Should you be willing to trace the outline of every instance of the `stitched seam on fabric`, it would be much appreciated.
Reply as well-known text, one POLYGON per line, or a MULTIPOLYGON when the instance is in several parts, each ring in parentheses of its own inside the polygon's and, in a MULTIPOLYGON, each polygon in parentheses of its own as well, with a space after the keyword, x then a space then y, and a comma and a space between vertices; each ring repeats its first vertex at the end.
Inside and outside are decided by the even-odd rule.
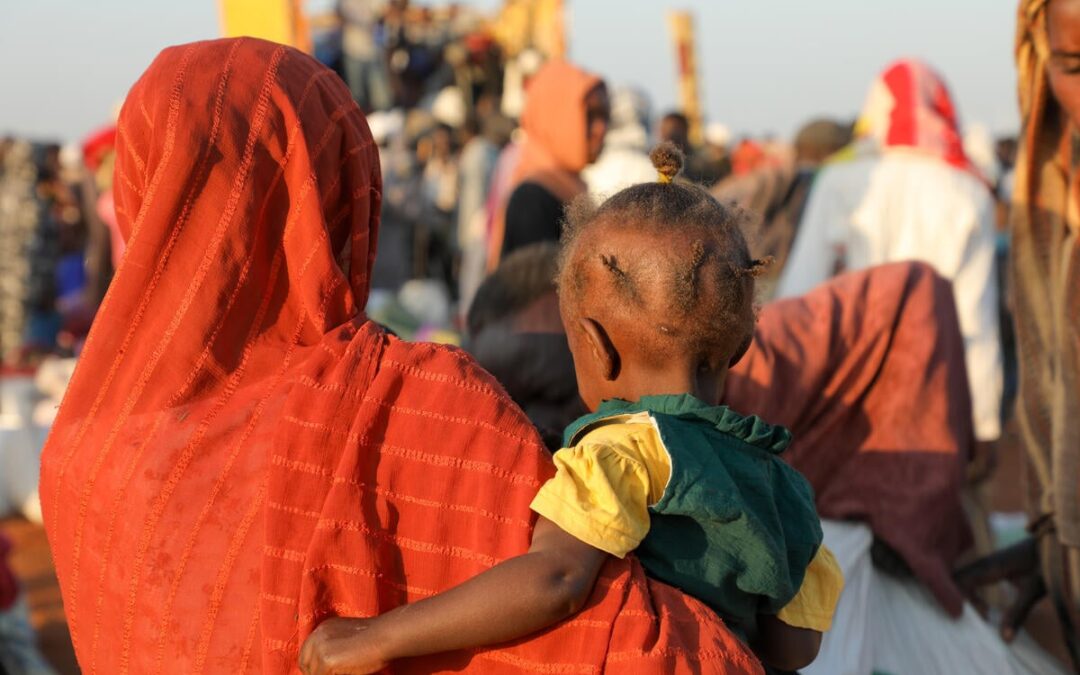
POLYGON ((260 603, 256 603, 256 607, 254 609, 252 621, 249 627, 238 670, 235 672, 243 674, 247 672, 248 667, 258 632, 261 619, 261 612, 260 603))
POLYGON ((389 409, 392 412, 406 414, 439 421, 450 422, 470 427, 484 429, 498 434, 524 445, 530 445, 529 441, 519 437, 491 423, 462 417, 458 417, 410 407, 392 404, 372 396, 366 396, 360 400, 366 404, 370 404, 389 409))
POLYGON ((522 484, 534 487, 540 487, 540 481, 532 476, 514 473, 501 468, 494 464, 477 460, 468 460, 458 456, 437 455, 410 448, 371 441, 361 434, 353 433, 343 429, 333 429, 326 424, 301 420, 292 416, 282 416, 284 421, 309 429, 327 432, 347 437, 351 441, 365 447, 377 448, 384 452, 395 456, 418 461, 435 466, 464 469, 493 475, 516 484, 522 484))
MULTIPOLYGON (((116 168, 114 171, 114 175, 129 189, 138 195, 142 198, 144 193, 140 188, 138 188, 121 166, 116 168)), ((118 215, 120 212, 127 213, 121 209, 114 206, 117 210, 118 215)))
MULTIPOLYGON (((106 397, 107 390, 133 333, 133 327, 141 318, 141 312, 137 312, 130 329, 117 354, 105 381, 99 389, 97 397, 83 422, 81 427, 61 463, 54 491, 53 504, 59 504, 60 489, 68 466, 96 414, 97 410, 106 397)), ((179 113, 180 95, 182 86, 193 50, 193 46, 188 46, 182 54, 179 68, 173 83, 166 133, 165 148, 162 161, 151 180, 149 192, 155 192, 164 174, 164 169, 171 158, 175 142, 177 117, 179 113)), ((80 567, 80 560, 77 554, 72 556, 72 588, 70 592, 72 598, 76 598, 77 583, 80 567)), ((78 643, 77 615, 73 612, 69 617, 69 628, 74 648, 78 643)), ((98 312, 104 313, 113 294, 107 294, 98 312)), ((58 520, 61 509, 56 509, 53 518, 53 529, 58 532, 58 520)), ((89 347, 94 334, 93 330, 84 347, 84 355, 89 347)), ((151 289, 156 282, 158 275, 151 279, 151 289)), ((162 270, 163 262, 159 264, 158 271, 162 270)), ((144 311, 146 302, 139 309, 144 311)))
POLYGON ((266 545, 264 547, 264 555, 290 562, 303 562, 306 558, 303 552, 266 545))
POLYGON ((732 653, 722 650, 714 649, 695 651, 674 647, 668 647, 649 651, 630 651, 610 652, 607 656, 608 663, 614 663, 645 658, 665 658, 680 657, 690 661, 700 662, 722 660, 730 661, 743 665, 750 665, 751 661, 743 653, 732 653))
POLYGON ((667 494, 673 477, 675 473, 675 465, 674 458, 669 450, 661 432, 659 424, 655 417, 650 413, 647 414, 648 421, 655 432, 657 438, 660 442, 660 445, 668 460, 668 477, 663 489, 657 499, 648 505, 654 506, 662 501, 667 494))
MULTIPOLYGON (((281 368, 275 378, 275 385, 280 382, 292 359, 292 355, 299 340, 305 320, 299 319, 293 334, 281 368)), ((208 649, 209 641, 212 636, 212 630, 216 621, 218 607, 220 606, 221 598, 217 597, 216 604, 207 616, 205 639, 201 645, 208 649)), ((321 301, 319 309, 319 317, 324 316, 327 304, 331 295, 340 284, 340 280, 334 280, 327 288, 321 301)), ((232 565, 221 568, 220 589, 223 594, 227 575, 232 573, 232 565)), ((266 398, 260 403, 253 416, 257 418, 261 416, 266 403, 266 398)), ((265 484, 261 490, 259 501, 265 500, 266 488, 265 484)), ((243 359, 246 363, 247 353, 252 345, 249 338, 243 359)), ((318 242, 312 249, 309 260, 319 248, 318 242)), ((239 556, 239 547, 235 554, 239 556)), ((239 450, 240 443, 236 446, 239 450)))
POLYGON ((362 491, 370 491, 389 500, 397 500, 407 503, 411 503, 426 507, 461 512, 484 517, 503 524, 514 525, 526 529, 531 529, 531 524, 525 520, 511 518, 477 507, 464 504, 452 503, 418 497, 367 484, 356 480, 343 478, 334 476, 333 484, 346 484, 357 488, 362 491))
POLYGON ((260 599, 280 604, 291 606, 295 603, 295 599, 286 596, 282 596, 266 593, 260 593, 260 599))
POLYGON ((464 390, 492 397, 500 401, 506 400, 504 396, 499 392, 489 387, 473 384, 465 380, 438 373, 432 373, 415 366, 391 359, 383 360, 383 365, 388 365, 405 373, 424 380, 450 384, 464 390))
MULTIPOLYGON (((477 460, 469 460, 459 457, 436 455, 405 447, 384 444, 380 446, 383 451, 399 457, 413 459, 432 465, 469 470, 493 475, 514 484, 526 485, 535 488, 540 487, 540 481, 533 476, 514 473, 501 468, 494 464, 477 460)), ((366 442, 364 445, 373 445, 366 442)))
POLYGON ((651 621, 659 618, 662 620, 686 623, 699 624, 711 620, 710 618, 701 615, 687 608, 686 613, 675 613, 666 609, 657 613, 654 613, 643 610, 622 610, 618 616, 636 618, 643 618, 651 621))
POLYGON ((288 642, 280 640, 265 639, 264 643, 269 650, 274 651, 288 651, 290 646, 288 642))
POLYGON ((321 513, 317 511, 306 510, 291 506, 275 501, 268 501, 267 506, 272 509, 285 513, 315 519, 321 517, 321 513))
MULTIPOLYGON (((342 104, 330 114, 330 122, 335 123, 328 125, 319 143, 324 144, 329 141, 335 131, 340 127, 334 125, 345 117, 354 104, 350 101, 342 104)), ((321 210, 325 212, 328 204, 341 182, 342 173, 339 171, 324 192, 318 193, 318 202, 321 210)), ((343 153, 338 168, 342 168, 356 155, 375 145, 372 141, 362 140, 343 153)), ((343 207, 343 211, 348 211, 351 207, 351 202, 356 200, 359 194, 367 191, 370 186, 365 185, 358 188, 349 193, 352 199, 348 206, 343 207)), ((314 156, 321 156, 321 151, 314 156)))
POLYGON ((499 559, 489 555, 461 547, 448 546, 397 535, 368 527, 362 521, 338 519, 322 519, 315 527, 319 529, 355 531, 370 538, 392 543, 404 548, 419 552, 443 555, 478 562, 490 567, 498 563, 499 559))
POLYGON ((127 495, 128 488, 140 459, 166 417, 171 413, 162 410, 158 415, 150 430, 146 433, 142 442, 133 454, 123 475, 121 489, 117 490, 110 511, 109 521, 104 544, 97 589, 97 597, 95 602, 94 631, 91 643, 91 669, 96 661, 96 649, 100 637, 101 617, 104 605, 105 577, 110 568, 109 564, 112 548, 112 540, 120 507, 127 495))
POLYGON ((323 571, 328 570, 356 576, 370 577, 380 583, 398 590, 427 597, 436 595, 437 591, 396 582, 383 574, 373 570, 333 563, 326 563, 305 569, 305 573, 309 575, 323 571))
POLYGON ((138 171, 145 173, 146 167, 146 163, 142 158, 135 150, 134 145, 128 136, 126 126, 122 124, 117 124, 117 137, 116 146, 126 148, 130 157, 135 163, 138 171))
POLYGON ((605 629, 611 627, 611 622, 597 619, 586 619, 581 618, 577 619, 573 619, 559 624, 562 628, 580 627, 593 628, 600 628, 605 629))
POLYGON ((145 93, 139 98, 139 109, 147 126, 152 132, 154 128, 153 120, 148 111, 145 104, 145 93))
POLYGON ((261 511, 262 504, 266 497, 266 488, 265 483, 239 526, 219 571, 211 596, 211 600, 197 647, 194 672, 203 673, 217 619, 224 598, 226 586, 252 526, 261 511))
MULTIPOLYGON (((195 294, 209 270, 211 255, 219 246, 225 230, 235 214, 241 188, 247 181, 254 155, 255 141, 266 119, 270 92, 277 68, 286 49, 281 45, 275 52, 268 65, 239 170, 234 180, 232 190, 213 237, 207 246, 207 251, 168 328, 165 336, 151 357, 151 363, 144 369, 142 387, 150 375, 194 299, 195 294)), ((193 448, 207 431, 210 423, 239 384, 239 370, 232 379, 216 405, 216 410, 211 412, 200 425, 195 437, 182 454, 154 504, 154 508, 144 526, 134 563, 131 587, 126 604, 121 648, 120 675, 126 675, 130 657, 130 639, 143 560, 166 504, 186 467, 194 456, 193 448)), ((244 351, 250 353, 250 342, 244 351)))
MULTIPOLYGON (((275 455, 271 460, 274 465, 324 478, 329 478, 334 485, 348 485, 365 492, 370 492, 386 499, 393 499, 426 507, 461 512, 481 516, 503 524, 518 526, 527 529, 532 529, 529 520, 511 518, 474 506, 428 499, 391 490, 387 488, 357 480, 336 476, 330 471, 314 464, 291 460, 281 455, 275 455)), ((321 513, 287 506, 283 504, 271 503, 272 507, 286 512, 311 518, 319 518, 321 513)))
POLYGON ((512 665, 519 668, 533 672, 558 674, 567 673, 597 673, 601 672, 597 666, 583 663, 547 663, 523 658, 512 654, 504 650, 496 651, 479 651, 474 653, 474 657, 512 665))
MULTIPOLYGON (((212 352, 213 345, 224 324, 224 319, 235 302, 242 286, 246 282, 253 260, 250 254, 246 260, 240 276, 229 298, 225 308, 220 313, 221 318, 207 341, 207 345, 198 358, 187 379, 169 401, 169 406, 175 405, 197 378, 203 364, 212 352)), ((273 193, 282 177, 295 149, 302 125, 299 117, 289 131, 286 144, 286 151, 262 202, 255 222, 261 222, 269 205, 273 193)), ((271 274, 267 287, 273 288, 281 265, 282 249, 278 249, 275 253, 271 274)), ((301 95, 298 107, 302 106, 314 88, 314 82, 327 73, 321 73, 310 78, 301 95)), ((284 229, 288 232, 291 218, 287 221, 284 229)), ((263 302, 269 302, 269 294, 265 295, 263 302)), ((318 154, 325 146, 325 141, 317 152, 318 154)), ((299 212, 292 215, 298 217, 299 212)))

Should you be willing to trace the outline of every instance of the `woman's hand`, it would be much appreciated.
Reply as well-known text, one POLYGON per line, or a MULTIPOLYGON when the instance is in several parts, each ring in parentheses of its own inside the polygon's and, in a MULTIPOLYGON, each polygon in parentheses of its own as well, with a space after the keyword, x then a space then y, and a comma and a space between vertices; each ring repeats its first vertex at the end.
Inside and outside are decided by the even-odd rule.
POLYGON ((389 661, 384 652, 385 640, 379 639, 373 620, 353 618, 330 618, 321 623, 304 642, 300 652, 299 666, 305 675, 363 675, 377 672, 387 666, 389 661))

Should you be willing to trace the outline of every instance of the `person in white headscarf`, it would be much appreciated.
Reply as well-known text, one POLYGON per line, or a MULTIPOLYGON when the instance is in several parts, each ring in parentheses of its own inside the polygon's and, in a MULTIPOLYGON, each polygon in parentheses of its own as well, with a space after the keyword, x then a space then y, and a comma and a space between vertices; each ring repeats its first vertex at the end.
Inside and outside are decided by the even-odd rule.
POLYGON ((624 87, 613 90, 611 97, 611 117, 603 149, 597 161, 581 172, 590 194, 598 198, 606 197, 634 184, 656 180, 656 171, 649 157, 649 131, 651 108, 647 95, 636 89, 624 87))
POLYGON ((976 438, 987 443, 1000 437, 1003 359, 998 326, 998 293, 995 266, 995 203, 987 181, 964 152, 957 116, 944 81, 931 68, 917 61, 903 60, 890 65, 876 80, 855 130, 856 141, 826 164, 815 180, 790 257, 779 281, 778 297, 802 295, 837 272, 904 260, 923 260, 952 282, 965 348, 976 438))

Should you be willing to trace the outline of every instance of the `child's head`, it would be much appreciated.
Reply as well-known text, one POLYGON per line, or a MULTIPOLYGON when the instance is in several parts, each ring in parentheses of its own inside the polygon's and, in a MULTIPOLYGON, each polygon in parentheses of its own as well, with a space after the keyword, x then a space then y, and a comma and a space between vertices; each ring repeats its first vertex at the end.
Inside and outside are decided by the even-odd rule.
POLYGON ((728 369, 749 348, 754 322, 754 280, 767 263, 752 259, 740 228, 740 213, 719 203, 699 186, 672 180, 681 168, 683 157, 673 145, 665 142, 650 155, 661 176, 657 182, 635 185, 616 194, 597 207, 581 199, 572 206, 564 232, 558 279, 561 309, 575 363, 581 396, 591 409, 610 397, 634 400, 649 394, 691 393, 710 403, 717 404, 728 369))

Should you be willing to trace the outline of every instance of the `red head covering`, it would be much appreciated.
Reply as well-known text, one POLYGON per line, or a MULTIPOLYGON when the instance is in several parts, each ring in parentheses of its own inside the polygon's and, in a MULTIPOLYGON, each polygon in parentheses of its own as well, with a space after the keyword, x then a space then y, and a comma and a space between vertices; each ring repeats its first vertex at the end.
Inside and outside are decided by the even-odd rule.
POLYGON ((871 140, 881 149, 908 148, 936 157, 956 167, 980 175, 965 154, 955 108, 944 80, 929 66, 919 61, 906 59, 896 61, 885 69, 872 86, 855 130, 857 137, 871 140))
MULTIPOLYGON (((553 468, 528 421, 490 378, 457 350, 408 344, 388 336, 363 316, 374 254, 381 189, 378 155, 363 117, 334 73, 294 49, 254 39, 228 39, 166 48, 130 92, 118 125, 116 188, 119 225, 129 245, 85 348, 43 456, 41 491, 46 521, 76 652, 84 673, 295 672, 299 646, 315 625, 329 614, 369 616, 447 588, 528 547, 532 522, 528 503, 553 468)), ((402 670, 433 671, 469 667, 482 672, 596 672, 609 662, 633 672, 760 672, 751 656, 701 604, 645 577, 635 561, 609 563, 585 612, 539 637, 509 647, 398 664, 402 670)))
POLYGON ((82 141, 82 149, 84 164, 92 171, 97 171, 101 164, 105 155, 114 149, 116 140, 116 126, 111 124, 94 131, 82 141))

